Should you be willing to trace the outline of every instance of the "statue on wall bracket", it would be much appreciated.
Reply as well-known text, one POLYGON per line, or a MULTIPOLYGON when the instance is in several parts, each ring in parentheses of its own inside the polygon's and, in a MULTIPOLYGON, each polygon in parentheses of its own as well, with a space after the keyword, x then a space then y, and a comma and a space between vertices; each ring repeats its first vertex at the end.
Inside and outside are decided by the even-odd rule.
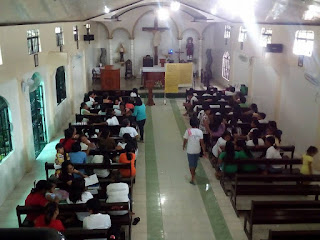
POLYGON ((193 60, 194 48, 193 39, 192 37, 188 37, 186 47, 187 56, 187 60, 188 62, 192 62, 193 60))
POLYGON ((119 55, 120 53, 120 58, 119 62, 122 63, 126 62, 125 61, 124 58, 124 55, 126 51, 122 43, 120 43, 120 45, 118 49, 119 55))

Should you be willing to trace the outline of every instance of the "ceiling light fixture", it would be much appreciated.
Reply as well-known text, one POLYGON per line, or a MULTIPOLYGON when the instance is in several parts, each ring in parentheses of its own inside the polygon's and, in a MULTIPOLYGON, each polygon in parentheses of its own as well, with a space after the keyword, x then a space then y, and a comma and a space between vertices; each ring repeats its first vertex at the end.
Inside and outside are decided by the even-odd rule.
POLYGON ((110 12, 110 9, 106 6, 105 6, 104 10, 106 14, 110 12))
POLYGON ((169 17, 169 12, 168 10, 164 8, 160 8, 157 13, 158 13, 158 16, 160 20, 167 20, 169 17))
POLYGON ((171 10, 174 11, 178 11, 180 8, 180 2, 179 1, 175 1, 175 0, 171 2, 171 10))

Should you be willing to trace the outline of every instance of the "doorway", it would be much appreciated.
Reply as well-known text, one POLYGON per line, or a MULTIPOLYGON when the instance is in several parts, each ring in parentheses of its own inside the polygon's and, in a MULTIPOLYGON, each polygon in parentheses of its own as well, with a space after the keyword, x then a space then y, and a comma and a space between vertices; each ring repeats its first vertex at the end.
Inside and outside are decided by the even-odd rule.
POLYGON ((32 124, 34 141, 35 157, 37 158, 47 143, 47 138, 45 120, 45 113, 43 97, 43 89, 42 85, 39 85, 34 92, 30 92, 30 102, 31 108, 32 124))

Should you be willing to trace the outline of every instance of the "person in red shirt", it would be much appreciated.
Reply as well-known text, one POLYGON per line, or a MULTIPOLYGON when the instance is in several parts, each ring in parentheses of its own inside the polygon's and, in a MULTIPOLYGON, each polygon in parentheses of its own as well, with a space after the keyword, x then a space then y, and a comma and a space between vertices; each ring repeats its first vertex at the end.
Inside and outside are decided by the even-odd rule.
MULTIPOLYGON (((48 204, 48 200, 46 199, 45 194, 47 190, 48 186, 48 182, 45 180, 41 180, 37 182, 36 187, 32 189, 30 194, 27 197, 25 201, 25 205, 28 206, 45 206, 48 204)), ((28 221, 33 222, 36 218, 39 215, 35 214, 28 214, 26 218, 28 221)))
POLYGON ((58 204, 54 202, 50 202, 52 203, 48 203, 45 208, 45 213, 37 217, 34 222, 35 223, 35 227, 44 227, 56 229, 58 231, 63 231, 66 229, 65 228, 60 220, 57 219, 58 214, 59 216, 59 211, 58 204))
POLYGON ((64 131, 65 138, 64 139, 60 139, 60 143, 64 148, 65 152, 67 153, 71 152, 72 144, 75 143, 76 133, 76 129, 72 127, 73 128, 69 128, 64 131))

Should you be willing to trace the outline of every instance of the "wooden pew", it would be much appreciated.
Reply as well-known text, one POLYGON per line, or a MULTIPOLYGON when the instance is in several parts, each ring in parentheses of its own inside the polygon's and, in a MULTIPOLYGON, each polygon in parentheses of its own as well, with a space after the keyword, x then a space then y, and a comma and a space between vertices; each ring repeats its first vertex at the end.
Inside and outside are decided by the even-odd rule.
MULTIPOLYGON (((112 170, 129 169, 130 171, 130 176, 131 174, 131 165, 130 163, 126 164, 120 163, 107 164, 93 163, 88 163, 86 164, 74 164, 75 168, 78 169, 90 170, 92 171, 95 169, 105 169, 112 170)), ((132 197, 133 191, 133 184, 135 180, 135 176, 131 178, 121 178, 116 181, 110 178, 99 178, 99 183, 100 187, 98 193, 99 200, 100 199, 106 199, 107 197, 106 191, 106 187, 110 184, 117 182, 120 182, 127 183, 129 187, 130 194, 132 197)), ((49 177, 49 170, 56 170, 54 169, 54 165, 55 164, 46 162, 45 164, 46 178, 48 181, 49 177)), ((57 183, 57 187, 59 188, 61 187, 61 183, 59 180, 57 183)))
MULTIPOLYGON (((106 121, 109 117, 105 115, 85 115, 77 114, 75 115, 76 119, 76 122, 80 122, 84 119, 82 118, 86 118, 93 122, 106 122, 106 121)), ((122 116, 116 116, 119 122, 120 125, 124 119, 128 117, 122 116)))
POLYGON ((269 236, 268 240, 311 240, 319 240, 320 238, 320 230, 313 230, 295 231, 275 231, 269 230, 269 236))
POLYGON ((120 90, 93 90, 97 96, 104 96, 102 95, 106 93, 110 95, 108 96, 119 96, 117 97, 124 96, 130 96, 130 95, 132 91, 133 90, 122 90, 118 89, 120 90))
POLYGON ((253 232, 253 225, 282 224, 288 224, 311 223, 320 223, 320 201, 252 201, 251 210, 248 214, 245 215, 244 224, 244 230, 249 240, 252 240, 253 232))
MULTIPOLYGON (((43 213, 45 208, 44 207, 34 206, 19 206, 19 204, 16 208, 16 212, 18 220, 19 227, 23 227, 23 222, 21 216, 22 215, 26 215, 32 213, 38 214, 42 214, 43 213)), ((130 213, 126 213, 128 214, 118 216, 112 215, 110 215, 111 220, 111 224, 114 226, 128 226, 129 228, 129 239, 131 239, 131 229, 132 217, 130 213)), ((78 212, 87 212, 87 209, 86 204, 59 204, 59 211, 61 215, 63 215, 78 212)), ((126 210, 130 211, 129 203, 127 202, 123 202, 125 203, 101 203, 101 207, 100 212, 103 213, 107 213, 110 211, 122 211, 126 210)))
POLYGON ((236 174, 234 184, 231 185, 230 198, 231 204, 239 217, 239 213, 237 207, 237 196, 255 196, 288 195, 299 195, 304 196, 311 195, 315 195, 315 200, 318 200, 318 196, 320 195, 320 185, 305 185, 301 183, 306 182, 320 181, 320 175, 281 175, 277 174, 267 175, 237 174, 236 174), (278 184, 285 182, 287 184, 278 184), (290 185, 287 183, 291 183, 290 185))
MULTIPOLYGON (((236 160, 232 160, 227 162, 227 164, 237 165, 239 170, 241 166, 249 164, 256 165, 267 165, 265 166, 276 165, 280 166, 282 165, 286 166, 290 166, 288 174, 294 174, 292 166, 295 165, 301 165, 302 163, 302 159, 238 159, 236 160)), ((233 181, 235 176, 235 174, 223 173, 220 179, 220 183, 223 189, 226 194, 230 191, 226 189, 226 182, 229 181, 233 181)))
POLYGON ((70 124, 69 126, 76 128, 77 131, 80 131, 84 129, 94 128, 95 129, 99 129, 100 131, 104 129, 109 129, 112 135, 115 136, 119 136, 119 134, 121 126, 116 126, 98 125, 90 125, 83 123, 79 123, 81 124, 70 124))

